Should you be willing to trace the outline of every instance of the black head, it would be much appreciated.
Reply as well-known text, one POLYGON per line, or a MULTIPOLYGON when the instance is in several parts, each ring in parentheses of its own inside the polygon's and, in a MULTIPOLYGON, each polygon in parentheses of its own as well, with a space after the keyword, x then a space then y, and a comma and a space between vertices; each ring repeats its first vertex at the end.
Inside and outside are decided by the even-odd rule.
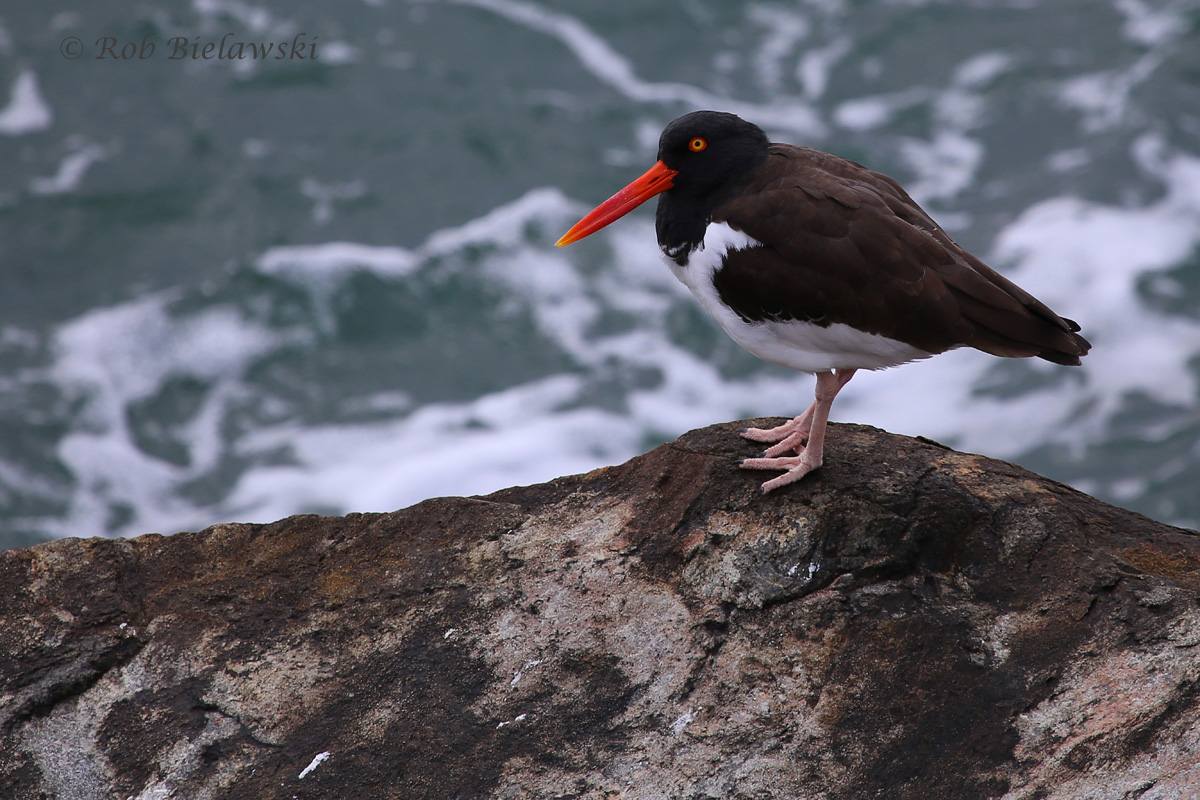
POLYGON ((702 241, 706 227, 715 209, 748 182, 754 168, 767 158, 769 139, 760 128, 732 114, 712 111, 699 111, 682 116, 670 123, 661 135, 658 156, 661 162, 677 173, 672 179, 672 188, 660 194, 656 215, 657 238, 664 253, 682 265, 702 241))
POLYGON ((673 178, 674 192, 701 193, 716 190, 748 172, 766 158, 769 141, 765 133, 757 126, 729 113, 712 111, 698 111, 681 116, 667 125, 659 140, 658 158, 679 174, 673 178))
POLYGON ((686 262, 687 254, 698 247, 714 210, 748 181, 754 168, 767 158, 768 139, 761 129, 729 113, 701 111, 687 114, 669 123, 660 138, 659 161, 644 174, 619 191, 583 218, 558 240, 557 246, 566 246, 610 224, 655 195, 659 196, 656 222, 659 244, 666 253, 681 264, 686 262))

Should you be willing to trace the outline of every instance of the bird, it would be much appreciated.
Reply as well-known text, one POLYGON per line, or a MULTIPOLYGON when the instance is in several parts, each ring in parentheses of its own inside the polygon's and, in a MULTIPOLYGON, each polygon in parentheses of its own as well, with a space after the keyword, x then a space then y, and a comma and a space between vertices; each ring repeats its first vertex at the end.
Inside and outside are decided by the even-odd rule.
POLYGON ((958 245, 892 178, 851 161, 810 147, 771 142, 762 128, 733 114, 717 111, 694 111, 671 121, 662 132, 655 165, 574 224, 556 243, 560 248, 591 235, 657 195, 656 234, 664 263, 735 342, 762 360, 816 376, 815 398, 805 411, 779 427, 742 429, 741 436, 770 446, 760 456, 740 461, 743 469, 784 471, 760 486, 764 494, 800 480, 822 465, 826 428, 834 398, 859 370, 882 370, 965 346, 1005 358, 1038 357, 1060 365, 1078 366, 1091 347, 1075 321, 1064 318, 958 245))

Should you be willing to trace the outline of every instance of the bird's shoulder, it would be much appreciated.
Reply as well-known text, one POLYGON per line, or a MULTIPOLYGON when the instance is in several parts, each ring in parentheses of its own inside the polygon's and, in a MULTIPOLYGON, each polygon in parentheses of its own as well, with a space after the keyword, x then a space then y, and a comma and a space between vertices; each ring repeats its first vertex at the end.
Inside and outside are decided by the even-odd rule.
POLYGON ((860 284, 868 275, 875 281, 885 275, 901 281, 920 281, 925 270, 949 267, 961 258, 962 251, 895 180, 846 159, 808 147, 772 144, 767 159, 750 175, 744 190, 714 210, 712 221, 725 223, 760 242, 797 268, 816 270, 860 284))
POLYGON ((816 204, 827 201, 848 211, 875 210, 894 216, 897 220, 929 232, 940 231, 940 227, 916 202, 897 181, 883 173, 872 170, 857 162, 813 148, 786 144, 772 144, 768 149, 768 157, 759 167, 751 180, 747 200, 760 193, 781 197, 802 194, 816 204))

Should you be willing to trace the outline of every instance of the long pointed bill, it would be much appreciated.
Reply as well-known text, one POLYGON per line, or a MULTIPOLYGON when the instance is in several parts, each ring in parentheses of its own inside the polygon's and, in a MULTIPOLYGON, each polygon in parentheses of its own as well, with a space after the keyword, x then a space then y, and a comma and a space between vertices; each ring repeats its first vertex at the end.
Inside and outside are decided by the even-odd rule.
POLYGON ((584 217, 556 242, 556 246, 563 247, 588 236, 615 221, 654 196, 673 187, 672 179, 678 172, 667 167, 662 161, 659 161, 644 174, 629 184, 584 217))

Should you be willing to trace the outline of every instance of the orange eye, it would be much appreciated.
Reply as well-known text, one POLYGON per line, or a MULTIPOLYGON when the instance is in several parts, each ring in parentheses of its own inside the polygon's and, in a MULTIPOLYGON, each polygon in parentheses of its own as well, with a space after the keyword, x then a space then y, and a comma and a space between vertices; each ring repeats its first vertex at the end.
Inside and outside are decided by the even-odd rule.
POLYGON ((699 152, 704 150, 707 148, 708 144, 707 140, 702 137, 695 137, 690 140, 688 145, 690 150, 693 152, 699 152))

